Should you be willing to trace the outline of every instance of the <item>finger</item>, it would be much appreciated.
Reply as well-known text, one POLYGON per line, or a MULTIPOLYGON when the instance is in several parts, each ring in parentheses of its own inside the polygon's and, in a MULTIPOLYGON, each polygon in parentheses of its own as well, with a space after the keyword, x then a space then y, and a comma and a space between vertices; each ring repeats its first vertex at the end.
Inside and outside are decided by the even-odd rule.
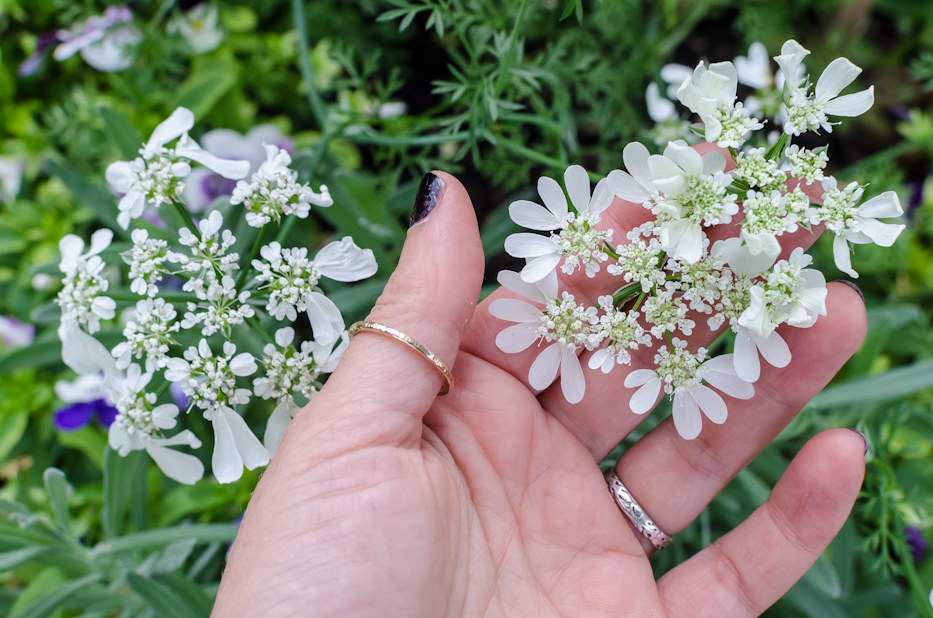
MULTIPOLYGON (((670 417, 624 453, 617 464, 617 474, 658 526, 669 535, 674 535, 691 523, 723 488, 763 450, 817 393, 828 383, 860 345, 866 333, 866 317, 863 303, 858 293, 846 284, 829 284, 827 302, 828 314, 809 329, 787 328, 783 332, 793 357, 788 367, 776 368, 764 364, 753 399, 745 401, 725 397, 730 416, 722 426, 706 422, 698 438, 687 441, 679 435, 670 417)), ((651 545, 646 540, 642 545, 650 551, 651 545)))
MULTIPOLYGON (((425 175, 416 199, 411 226, 401 254, 399 264, 367 319, 393 328, 411 337, 436 355, 452 370, 462 335, 474 311, 482 281, 484 259, 475 214, 467 192, 456 178, 442 171, 425 175)), ((395 339, 363 329, 354 337, 336 369, 322 390, 302 414, 320 431, 323 423, 336 442, 335 448, 365 444, 383 444, 397 446, 416 446, 420 443, 422 418, 444 383, 443 375, 424 355, 395 339)))
POLYGON ((792 462, 767 501, 740 526, 661 578, 658 584, 666 615, 675 618, 731 617, 758 616, 784 594, 809 568, 823 552, 844 523, 858 494, 864 474, 864 443, 857 433, 843 429, 824 431, 808 442, 792 462))

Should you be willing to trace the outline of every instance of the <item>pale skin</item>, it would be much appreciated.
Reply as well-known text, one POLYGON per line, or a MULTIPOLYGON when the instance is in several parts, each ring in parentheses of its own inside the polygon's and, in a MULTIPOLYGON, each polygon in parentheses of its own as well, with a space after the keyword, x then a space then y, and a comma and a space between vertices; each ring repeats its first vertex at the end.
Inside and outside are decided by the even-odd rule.
MULTIPOLYGON (((587 370, 586 396, 580 404, 567 404, 557 382, 541 394, 528 389, 526 374, 539 349, 506 355, 495 346, 495 335, 507 325, 486 311, 491 298, 515 296, 502 288, 477 306, 484 261, 471 199, 455 177, 436 171, 444 185, 437 208, 409 232, 398 268, 368 319, 392 326, 434 351, 453 371, 457 382, 448 396, 436 397, 443 378, 425 358, 396 341, 369 332, 357 335, 321 393, 295 418, 249 504, 218 593, 213 616, 428 616, 604 616, 689 618, 757 616, 784 594, 810 567, 842 526, 858 494, 864 471, 864 441, 856 432, 836 428, 815 436, 800 451, 766 502, 742 525, 656 581, 649 562, 650 544, 631 527, 610 496, 597 463, 643 419, 627 409, 633 390, 622 386, 626 372, 651 365, 653 352, 635 352, 632 367, 618 366, 609 375, 587 370)), ((784 370, 764 365, 751 401, 728 399, 729 419, 721 426, 705 420, 701 436, 689 442, 679 438, 669 418, 625 453, 616 468, 621 479, 664 532, 675 535, 697 517, 719 491, 765 447, 856 351, 865 334, 865 311, 858 293, 842 283, 828 285, 827 313, 811 329, 779 328, 794 356, 784 370)), ((604 269, 594 278, 562 275, 562 288, 590 301, 620 286, 604 269)), ((616 242, 648 216, 641 207, 616 201, 602 225, 616 230, 616 242)), ((781 238, 786 255, 796 246, 808 247, 815 237, 802 231, 781 238)), ((692 346, 708 344, 717 336, 698 327, 690 339, 692 346)), ((738 235, 735 229, 715 231, 722 237, 738 235)))

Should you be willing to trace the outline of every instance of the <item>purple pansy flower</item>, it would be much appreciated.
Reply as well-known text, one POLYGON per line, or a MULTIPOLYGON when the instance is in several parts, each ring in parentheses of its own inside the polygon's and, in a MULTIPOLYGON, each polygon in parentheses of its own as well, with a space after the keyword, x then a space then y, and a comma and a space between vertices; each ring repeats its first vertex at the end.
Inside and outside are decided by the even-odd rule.
POLYGON ((930 544, 924 536, 919 528, 908 525, 905 529, 906 541, 911 550, 911 553, 915 562, 921 562, 926 558, 930 544))
POLYGON ((32 343, 35 335, 35 329, 34 325, 24 323, 11 316, 0 316, 0 339, 4 345, 14 347, 23 347, 32 343))
POLYGON ((56 428, 62 431, 69 432, 77 431, 88 425, 95 416, 103 427, 109 428, 117 414, 117 410, 111 403, 108 391, 104 388, 105 378, 103 373, 80 376, 73 382, 61 381, 55 383, 55 392, 59 399, 68 405, 61 408, 54 413, 53 421, 56 428))
POLYGON ((21 63, 18 69, 18 75, 22 77, 26 77, 34 75, 40 68, 46 54, 52 46, 61 41, 58 31, 41 34, 38 38, 35 51, 25 60, 21 63))

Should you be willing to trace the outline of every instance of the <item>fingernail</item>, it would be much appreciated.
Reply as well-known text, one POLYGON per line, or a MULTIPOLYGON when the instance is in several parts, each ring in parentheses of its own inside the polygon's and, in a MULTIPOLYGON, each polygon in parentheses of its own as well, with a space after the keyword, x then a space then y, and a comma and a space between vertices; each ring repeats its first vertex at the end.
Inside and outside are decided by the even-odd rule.
POLYGON ((833 282, 837 282, 842 283, 847 285, 857 292, 861 298, 864 305, 865 299, 864 294, 856 284, 848 280, 840 279, 833 282))
POLYGON ((867 438, 865 434, 858 430, 853 428, 850 428, 850 430, 858 434, 862 439, 865 445, 865 448, 864 453, 867 454, 869 447, 868 439, 867 438))
POLYGON ((437 176, 433 173, 429 171, 423 178, 416 197, 409 225, 410 228, 427 218, 438 204, 441 193, 444 187, 444 182, 437 176))

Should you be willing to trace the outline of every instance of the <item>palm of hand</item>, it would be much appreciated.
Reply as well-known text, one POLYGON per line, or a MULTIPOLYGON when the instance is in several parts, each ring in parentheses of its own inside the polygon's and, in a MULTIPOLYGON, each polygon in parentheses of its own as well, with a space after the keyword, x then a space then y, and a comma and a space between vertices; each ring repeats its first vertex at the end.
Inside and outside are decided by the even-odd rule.
MULTIPOLYGON (((435 239, 410 246, 371 318, 407 332, 449 361, 455 354, 457 386, 445 397, 433 399, 440 382, 427 361, 374 334, 355 340, 327 388, 296 418, 251 503, 218 596, 215 615, 490 616, 724 616, 757 615, 798 579, 842 525, 861 482, 861 471, 851 464, 861 456, 861 441, 850 432, 827 432, 814 439, 795 460, 769 502, 738 529, 655 583, 645 548, 611 499, 596 463, 640 420, 627 412, 621 376, 593 380, 580 411, 561 402, 558 386, 536 396, 522 379, 532 358, 505 357, 491 343, 500 326, 481 304, 470 322, 478 277, 468 266, 481 260, 476 241, 461 229, 473 212, 461 187, 447 175, 442 205, 417 233, 435 239), (457 238, 451 251, 468 267, 456 281, 411 281, 411 263, 420 263, 446 229, 457 238), (431 290, 425 306, 449 318, 431 328, 413 296, 431 290), (459 327, 471 324, 461 343, 459 327)), ((622 478, 662 528, 673 534, 690 522, 724 484, 800 410, 795 399, 767 402, 752 400, 751 406, 776 408, 781 413, 750 428, 750 444, 728 457, 703 459, 682 453, 727 447, 744 428, 700 438, 691 445, 672 439, 669 420, 627 453, 619 466, 635 476, 622 478), (714 459, 723 469, 712 475, 708 469, 714 459)), ((805 402, 851 353, 850 346, 819 352, 798 371, 807 372, 813 361, 828 364, 798 395, 805 402)), ((810 337, 852 337, 859 324, 811 329, 810 337)), ((447 263, 434 264, 443 278, 447 263)))

